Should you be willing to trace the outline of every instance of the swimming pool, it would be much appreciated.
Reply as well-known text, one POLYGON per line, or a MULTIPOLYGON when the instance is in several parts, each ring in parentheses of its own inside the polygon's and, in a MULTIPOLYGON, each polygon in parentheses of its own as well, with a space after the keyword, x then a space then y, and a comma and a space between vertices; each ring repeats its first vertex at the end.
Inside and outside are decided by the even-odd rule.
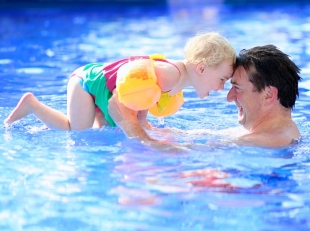
POLYGON ((47 129, 31 115, 9 127, 1 126, 0 154, 0 230, 9 230, 172 230, 309 230, 310 226, 310 141, 309 136, 310 98, 310 5, 239 6, 218 4, 195 7, 174 5, 167 11, 133 8, 121 11, 108 9, 87 10, 35 9, 2 12, 0 16, 1 39, 0 44, 0 117, 2 121, 17 103, 22 94, 28 91, 34 92, 43 102, 57 109, 66 112, 66 77, 76 68, 88 62, 105 62, 135 54, 164 53, 168 58, 182 58, 182 48, 187 38, 202 30, 217 30, 228 38, 238 52, 243 48, 272 43, 291 56, 302 69, 303 80, 300 84, 300 96, 296 104, 293 117, 301 131, 303 139, 298 145, 281 149, 271 149, 252 147, 239 147, 225 142, 229 137, 223 135, 220 130, 238 126, 235 104, 226 102, 226 95, 230 86, 228 82, 224 91, 212 93, 206 100, 199 100, 191 87, 185 90, 185 103, 183 108, 173 116, 165 119, 164 123, 150 116, 149 120, 155 125, 167 129, 174 128, 172 133, 150 133, 154 137, 190 146, 183 152, 176 152, 172 150, 158 151, 145 146, 135 140, 126 138, 118 128, 91 129, 83 132, 66 132, 47 129), (184 132, 184 130, 199 130, 204 128, 208 133, 184 132))

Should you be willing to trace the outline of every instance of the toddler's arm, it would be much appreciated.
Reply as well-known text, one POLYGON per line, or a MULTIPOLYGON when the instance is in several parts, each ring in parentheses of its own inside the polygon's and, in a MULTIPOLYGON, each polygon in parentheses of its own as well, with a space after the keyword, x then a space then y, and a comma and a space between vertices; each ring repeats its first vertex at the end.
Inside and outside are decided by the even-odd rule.
POLYGON ((108 106, 108 110, 110 115, 118 126, 126 135, 127 136, 133 138, 137 138, 140 140, 152 141, 154 140, 150 138, 141 125, 137 116, 137 112, 126 107, 121 103, 119 102, 117 93, 118 92, 114 91, 113 96, 110 98, 108 106))

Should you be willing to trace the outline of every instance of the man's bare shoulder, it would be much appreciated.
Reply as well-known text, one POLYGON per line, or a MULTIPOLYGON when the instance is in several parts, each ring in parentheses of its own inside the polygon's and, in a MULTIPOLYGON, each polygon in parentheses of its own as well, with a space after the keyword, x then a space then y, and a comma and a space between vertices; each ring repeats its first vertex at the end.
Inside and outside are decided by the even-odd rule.
POLYGON ((238 138, 238 141, 246 143, 257 146, 273 147, 277 147, 286 146, 296 142, 296 141, 300 139, 300 134, 298 129, 297 126, 285 126, 287 127, 283 127, 272 129, 259 133, 251 133, 243 135, 238 138))

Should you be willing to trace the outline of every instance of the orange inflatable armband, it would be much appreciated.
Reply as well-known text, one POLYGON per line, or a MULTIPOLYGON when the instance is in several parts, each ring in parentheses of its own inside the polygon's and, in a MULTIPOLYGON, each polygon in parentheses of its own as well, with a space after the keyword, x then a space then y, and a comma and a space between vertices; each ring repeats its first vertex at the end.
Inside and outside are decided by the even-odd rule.
POLYGON ((149 109, 149 112, 153 115, 157 117, 166 117, 171 115, 177 112, 183 104, 184 102, 183 91, 180 91, 180 92, 172 96, 169 96, 169 92, 162 93, 160 98, 158 102, 153 107, 149 109))
POLYGON ((136 111, 149 109, 156 104, 159 99, 161 94, 161 90, 157 83, 157 78, 155 74, 154 63, 153 59, 140 59, 129 62, 120 67, 117 73, 116 88, 118 95, 119 101, 129 108, 136 111))

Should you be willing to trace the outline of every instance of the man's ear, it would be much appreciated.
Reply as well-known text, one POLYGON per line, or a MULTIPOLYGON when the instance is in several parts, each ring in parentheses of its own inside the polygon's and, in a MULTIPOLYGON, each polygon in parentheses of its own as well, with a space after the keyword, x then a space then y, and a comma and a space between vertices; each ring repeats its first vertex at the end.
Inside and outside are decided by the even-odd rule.
POLYGON ((269 105, 273 103, 278 100, 278 90, 277 88, 272 86, 269 86, 265 88, 265 94, 266 92, 265 101, 266 105, 269 105))
POLYGON ((206 65, 202 62, 198 64, 196 68, 196 72, 201 75, 202 74, 206 71, 206 65))

